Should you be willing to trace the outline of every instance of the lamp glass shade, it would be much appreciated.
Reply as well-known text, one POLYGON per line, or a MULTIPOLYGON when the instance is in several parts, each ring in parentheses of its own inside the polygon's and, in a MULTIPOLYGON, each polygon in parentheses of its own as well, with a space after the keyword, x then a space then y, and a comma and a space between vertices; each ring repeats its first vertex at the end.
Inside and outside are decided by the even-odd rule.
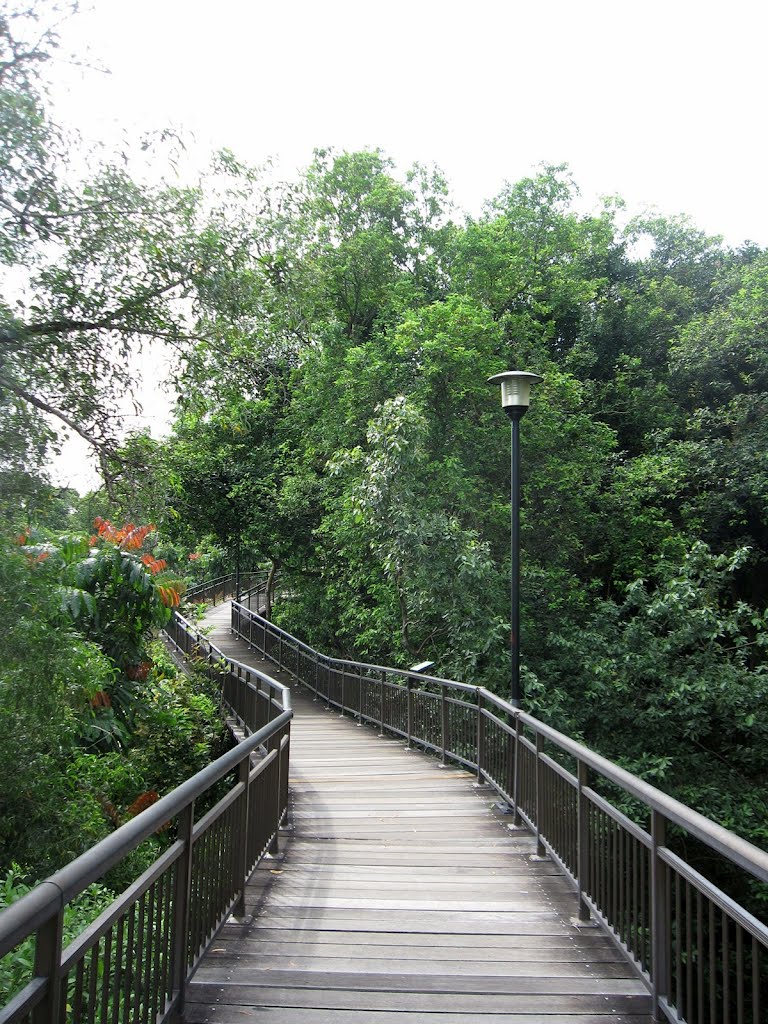
POLYGON ((524 371, 506 371, 488 378, 488 383, 499 383, 501 387, 501 403, 503 408, 528 408, 530 401, 530 394, 532 385, 539 383, 544 379, 537 374, 524 371))

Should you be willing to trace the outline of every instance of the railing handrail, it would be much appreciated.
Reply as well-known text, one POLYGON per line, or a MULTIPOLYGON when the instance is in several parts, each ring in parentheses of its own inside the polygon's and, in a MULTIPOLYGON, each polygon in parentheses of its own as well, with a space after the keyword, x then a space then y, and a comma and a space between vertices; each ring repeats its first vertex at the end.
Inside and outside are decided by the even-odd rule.
POLYGON ((239 573, 233 572, 226 573, 208 580, 198 583, 191 584, 186 590, 184 597, 188 600, 193 599, 200 594, 220 587, 235 581, 239 578, 241 582, 246 578, 253 577, 262 577, 265 581, 268 575, 266 570, 256 569, 258 570, 244 570, 239 573))
POLYGON ((445 687, 473 696, 493 705, 511 720, 515 719, 618 786, 653 810, 663 814, 670 821, 704 842, 764 883, 768 881, 768 852, 753 844, 624 769, 587 747, 511 704, 485 688, 440 677, 426 675, 408 670, 340 658, 322 653, 241 604, 233 601, 233 605, 243 614, 258 619, 285 643, 293 644, 326 665, 352 669, 357 673, 382 672, 427 684, 445 687))

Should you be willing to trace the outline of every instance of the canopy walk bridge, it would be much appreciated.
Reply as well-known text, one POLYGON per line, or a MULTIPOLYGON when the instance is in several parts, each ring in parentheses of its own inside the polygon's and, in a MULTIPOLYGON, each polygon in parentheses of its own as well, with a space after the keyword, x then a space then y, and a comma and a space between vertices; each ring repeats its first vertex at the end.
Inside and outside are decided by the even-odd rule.
POLYGON ((767 854, 481 688, 398 670, 329 658, 288 635, 259 615, 258 591, 225 603, 237 584, 227 577, 200 594, 214 600, 203 632, 178 615, 168 630, 169 642, 213 676, 237 742, 230 751, 0 914, 0 958, 35 937, 29 979, 0 1011, 0 1024, 19 1021, 124 1024, 180 1019, 192 1022, 288 1024, 455 1024, 475 1021, 502 1024, 644 1024, 654 1019, 702 1024, 761 1024, 767 1020, 768 928, 705 875, 705 866, 726 863, 737 877, 768 883, 767 854), (158 829, 171 837, 153 864, 65 949, 61 938, 65 906, 158 829))

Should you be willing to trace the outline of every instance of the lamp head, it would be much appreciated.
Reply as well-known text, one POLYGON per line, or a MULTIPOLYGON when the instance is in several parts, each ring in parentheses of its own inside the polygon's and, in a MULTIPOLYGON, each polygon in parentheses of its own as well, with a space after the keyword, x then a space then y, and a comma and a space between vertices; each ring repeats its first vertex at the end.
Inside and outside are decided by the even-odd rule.
POLYGON ((526 412, 530 403, 530 394, 532 386, 543 381, 543 377, 536 374, 524 371, 505 371, 489 378, 488 383, 497 383, 501 385, 501 400, 503 409, 511 416, 521 416, 526 412))

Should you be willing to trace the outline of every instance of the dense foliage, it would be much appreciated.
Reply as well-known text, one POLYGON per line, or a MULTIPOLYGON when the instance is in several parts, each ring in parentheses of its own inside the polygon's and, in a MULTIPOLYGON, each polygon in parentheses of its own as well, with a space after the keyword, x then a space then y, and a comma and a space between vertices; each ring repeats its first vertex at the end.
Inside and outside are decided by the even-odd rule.
MULTIPOLYGON (((179 584, 170 580, 161 560, 141 550, 150 529, 129 526, 119 529, 100 519, 99 533, 91 537, 65 536, 57 543, 36 543, 26 532, 0 549, 0 607, 5 623, 0 681, 0 871, 17 862, 33 877, 41 877, 62 865, 206 764, 221 744, 223 729, 215 700, 200 680, 183 677, 153 635, 179 600, 179 584)), ((127 878, 136 864, 124 867, 127 878)))

